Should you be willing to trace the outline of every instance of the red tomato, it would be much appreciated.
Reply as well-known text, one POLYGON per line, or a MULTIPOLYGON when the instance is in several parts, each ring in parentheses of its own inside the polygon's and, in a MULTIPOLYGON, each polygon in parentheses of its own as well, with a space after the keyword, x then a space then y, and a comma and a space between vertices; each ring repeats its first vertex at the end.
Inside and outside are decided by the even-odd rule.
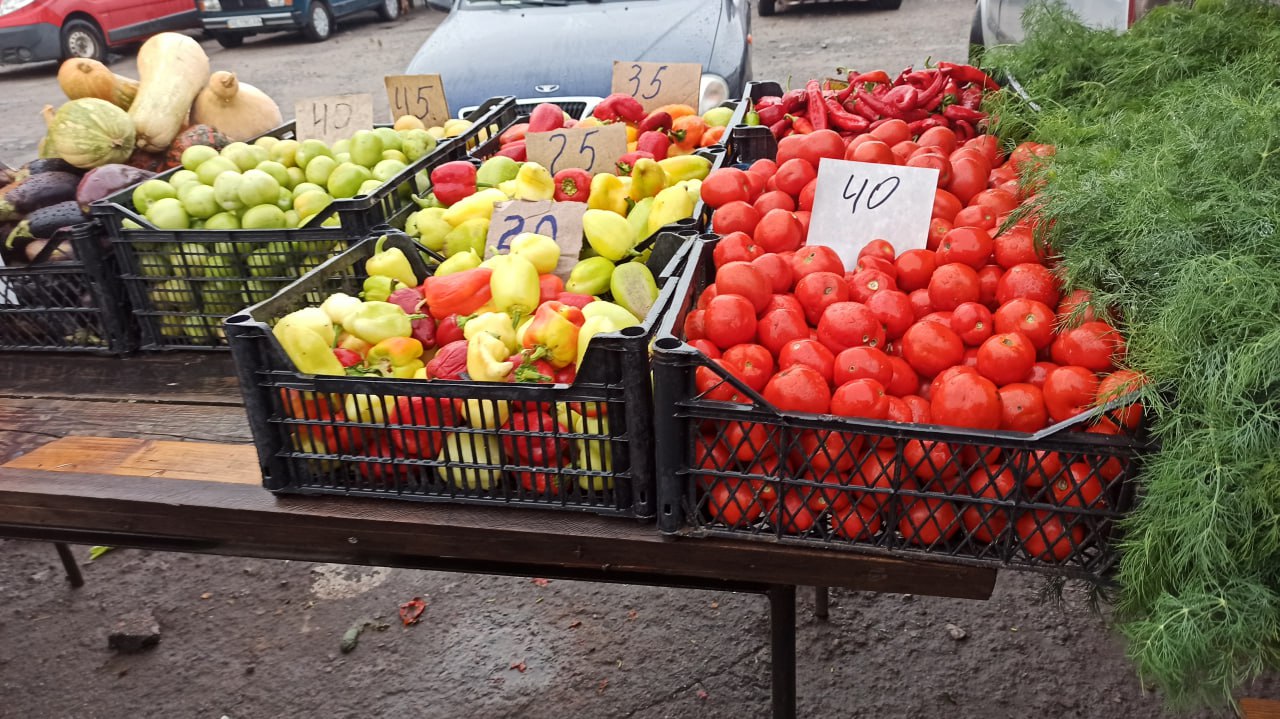
POLYGON ((1037 251, 1032 233, 1029 229, 1022 227, 1014 227, 996 237, 993 242, 994 258, 996 263, 1007 270, 1019 264, 1038 263, 1042 260, 1037 251))
POLYGON ((957 227, 946 234, 936 252, 936 260, 939 265, 951 263, 961 263, 969 266, 976 270, 987 264, 992 252, 993 241, 987 231, 973 227, 957 227))
POLYGON ((1048 422, 1048 415, 1040 387, 1027 383, 1011 383, 999 388, 998 392, 1001 405, 1001 420, 999 429, 1020 432, 1032 433, 1044 428, 1048 422))
POLYGON ((901 142, 910 141, 911 133, 908 124, 900 119, 889 119, 868 132, 873 137, 891 147, 901 142))
MULTIPOLYGON (((803 244, 805 237, 804 227, 794 213, 779 209, 774 209, 765 214, 754 227, 753 238, 760 247, 767 252, 797 251, 803 244)), ((720 215, 718 210, 716 216, 720 215)))
POLYGON ((799 490, 787 489, 782 492, 782 497, 774 506, 771 513, 771 520, 785 532, 789 534, 804 534, 812 529, 819 513, 809 506, 803 494, 799 490))
POLYGON ((1030 453, 1026 486, 1031 489, 1037 489, 1055 481, 1062 469, 1062 462, 1061 457, 1057 452, 1043 451, 1034 451, 1030 453))
POLYGON ((730 167, 723 167, 712 172, 704 179, 700 188, 701 199, 712 208, 718 208, 730 202, 737 201, 748 201, 751 193, 751 185, 744 171, 730 167))
POLYGON ((893 366, 888 355, 875 347, 859 346, 845 349, 836 356, 833 383, 838 387, 856 379, 871 378, 886 388, 892 381, 894 376, 893 366))
POLYGON ((952 312, 948 311, 934 311, 919 320, 922 322, 935 322, 949 328, 951 326, 952 312))
POLYGON ((805 160, 797 158, 780 163, 775 178, 778 189, 792 196, 798 196, 807 184, 816 178, 816 172, 815 165, 805 160))
POLYGON ((710 302, 719 293, 714 283, 712 283, 706 287, 698 297, 697 308, 704 310, 709 306, 710 302))
POLYGON ((750 262, 763 254, 763 250, 753 241, 749 235, 743 232, 733 232, 723 237, 717 242, 713 251, 713 265, 718 268, 728 263, 738 261, 750 262))
POLYGON ((756 392, 762 391, 769 378, 773 375, 775 366, 773 356, 766 347, 756 344, 738 344, 724 351, 723 356, 725 361, 737 368, 733 373, 756 392))
MULTIPOLYGON (((1010 509, 990 502, 977 502, 972 504, 966 503, 961 513, 961 520, 967 532, 978 541, 990 543, 1003 533, 1009 522, 1010 509)), ((969 494, 976 498, 1000 501, 1010 501, 1018 488, 1013 470, 982 464, 968 476, 966 483, 969 494)))
POLYGON ((798 464, 808 464, 815 470, 820 473, 833 469, 840 472, 846 472, 854 467, 857 453, 861 447, 862 436, 837 432, 818 430, 807 430, 800 433, 798 445, 792 452, 792 458, 798 464))
MULTIPOLYGON (((722 377, 719 373, 707 366, 699 366, 695 371, 695 385, 700 396, 708 400, 741 403, 745 401, 734 387, 722 377)), ((736 369, 721 358, 711 360, 713 364, 719 367, 728 374, 736 374, 736 369)))
MULTIPOLYGON (((812 211, 816 195, 817 183, 816 179, 805 186, 801 191, 796 201, 796 207, 791 209, 797 209, 808 212, 812 211)), ((807 230, 807 221, 805 224, 807 230)))
POLYGON ((954 227, 950 220, 938 217, 933 217, 930 221, 929 230, 926 241, 926 249, 932 251, 936 251, 941 244, 943 239, 954 227))
POLYGON ((959 211, 953 219, 954 227, 975 227, 987 230, 993 230, 996 226, 996 217, 989 209, 979 206, 970 206, 959 211))
POLYGON ((757 323, 755 310, 751 301, 740 295, 726 294, 719 294, 711 302, 706 310, 705 325, 706 337, 723 350, 738 344, 748 343, 754 341, 757 323))
POLYGON ((951 172, 950 181, 944 186, 964 204, 969 204, 971 199, 987 187, 988 174, 990 170, 989 166, 982 160, 967 156, 952 156, 950 160, 951 166, 951 172))
MULTIPOLYGON (((1146 384, 1146 378, 1139 373, 1132 370, 1122 369, 1103 378, 1100 383, 1097 395, 1098 403, 1103 404, 1125 396, 1146 384)), ((1121 426, 1129 430, 1136 430, 1141 420, 1142 412, 1142 405, 1135 403, 1122 408, 1108 416, 1121 426)))
POLYGON ((771 286, 762 273, 749 262, 737 261, 725 264, 716 271, 716 284, 718 293, 723 295, 734 294, 744 297, 751 303, 757 316, 763 313, 772 296, 771 286))
POLYGON ((801 248, 792 256, 791 263, 794 277, 798 279, 814 272, 827 272, 841 274, 845 271, 843 263, 837 253, 830 247, 818 245, 809 245, 801 248))
MULTIPOLYGON (((910 407, 905 401, 898 397, 889 395, 887 399, 888 403, 888 410, 886 418, 889 421, 901 423, 910 423, 914 420, 910 407)), ((894 444, 894 440, 888 438, 884 438, 881 443, 891 448, 894 444)), ((888 392, 887 386, 885 391, 888 392)))
POLYGON ((724 440, 734 458, 740 461, 748 462, 776 451, 769 440, 769 435, 765 425, 753 422, 728 422, 724 429, 724 440))
POLYGON ((761 344, 775 355, 781 352, 786 344, 794 340, 803 339, 809 337, 809 329, 806 323, 802 312, 784 308, 777 308, 766 311, 757 324, 757 336, 761 344))
POLYGON ((796 201, 788 194, 779 190, 765 192, 755 199, 752 205, 757 212, 762 216, 771 210, 776 209, 781 209, 790 212, 796 209, 796 201))
POLYGON ((795 295, 804 308, 806 319, 810 324, 816 326, 828 306, 840 302, 847 302, 849 298, 849 288, 843 277, 832 272, 816 272, 799 279, 795 285, 795 295))
MULTIPOLYGON (((701 440, 695 443, 693 466, 694 470, 723 471, 729 470, 732 459, 730 452, 721 442, 716 441, 709 444, 701 440)), ((710 489, 718 480, 711 474, 695 474, 697 487, 704 489, 710 489)))
POLYGON ((845 147, 845 140, 834 130, 825 129, 815 131, 807 135, 801 147, 801 156, 817 168, 820 160, 824 158, 835 159, 843 159, 845 147))
POLYGON ((793 311, 800 315, 802 319, 804 314, 802 306, 793 294, 776 294, 772 295, 769 304, 766 308, 766 313, 775 309, 784 309, 793 311))
POLYGON ((978 351, 976 368, 980 374, 986 377, 999 386, 1021 382, 1027 379, 1036 360, 1036 351, 1030 340, 1024 335, 1018 332, 996 334, 984 341, 978 351))
POLYGON ((1021 298, 1036 300, 1049 307, 1056 307, 1060 298, 1057 279, 1053 275, 1051 271, 1042 265, 1034 263, 1023 263, 1009 268, 999 282, 997 289, 997 300, 1001 305, 1014 299, 1021 298))
POLYGON ((903 461, 910 472, 927 484, 936 481, 948 486, 960 474, 959 454, 953 447, 945 443, 931 440, 913 440, 904 441, 902 451, 903 461))
POLYGON ((880 530, 882 526, 882 519, 879 512, 875 506, 861 503, 856 503, 835 511, 831 517, 832 526, 836 534, 846 539, 855 541, 873 538, 880 530))
POLYGON ((803 237, 807 239, 808 236, 812 213, 809 211, 799 210, 794 213, 801 226, 803 234, 803 237))
POLYGON ((883 271, 876 269, 863 269, 854 273, 848 280, 851 298, 855 301, 865 303, 875 294, 882 291, 898 289, 894 279, 883 271))
POLYGON ((723 236, 735 232, 743 232, 752 235, 761 218, 761 216, 752 205, 744 201, 730 202, 716 210, 712 217, 712 227, 715 232, 723 236))
POLYGON ((1018 145, 1010 154, 1007 165, 1018 171, 1023 170, 1024 166, 1033 165, 1041 158, 1054 155, 1055 150, 1053 146, 1030 142, 1025 142, 1018 145))
POLYGON ((750 261, 766 278, 773 293, 788 293, 794 284, 794 276, 791 263, 776 253, 765 253, 750 261))
POLYGON ((749 195, 747 201, 754 203, 765 190, 768 179, 764 174, 753 172, 747 170, 744 174, 750 189, 749 195))
POLYGON ((1034 364, 1026 382, 1042 389, 1049 372, 1058 367, 1055 363, 1042 361, 1034 364))
POLYGON ((944 155, 923 152, 924 148, 915 153, 905 162, 905 166, 927 169, 934 169, 938 171, 938 188, 948 187, 952 178, 952 169, 951 162, 944 155))
POLYGON ((779 368, 784 369, 798 365, 803 365, 815 370, 829 384, 833 383, 835 356, 831 351, 815 339, 800 339, 787 343, 779 354, 779 368))
POLYGON ((996 296, 999 280, 1003 276, 1004 270, 997 265, 986 265, 978 271, 980 296, 978 301, 992 311, 997 307, 996 296))
POLYGON ((866 269, 879 271, 888 276, 896 281, 897 270, 894 262, 878 256, 863 255, 858 257, 853 272, 855 272, 866 269))
POLYGON ((977 272, 969 265, 958 263, 941 264, 933 273, 928 286, 928 295, 932 306, 938 310, 951 310, 966 302, 976 302, 980 297, 980 290, 977 272))
POLYGON ((1079 326, 1061 333, 1052 344, 1052 356, 1054 361, 1060 364, 1080 365, 1096 372, 1106 372, 1115 368, 1116 361, 1125 355, 1126 347, 1123 337, 1116 329, 1105 323, 1096 321, 1083 323, 1079 326))
POLYGON ((859 252, 858 256, 859 258, 868 256, 881 258, 893 264, 895 257, 895 251, 893 245, 885 239, 873 239, 865 245, 859 252))
POLYGON ((780 166, 791 159, 802 157, 801 148, 805 143, 805 135, 795 134, 780 139, 778 143, 778 149, 776 155, 776 167, 780 169, 780 166))
POLYGON ((957 334, 948 327, 934 322, 919 322, 907 330, 903 337, 903 357, 916 372, 927 377, 934 377, 945 369, 959 363, 963 357, 964 348, 963 343, 957 334))
POLYGON ((948 501, 929 498, 905 499, 906 504, 897 529, 908 542, 927 547, 952 538, 960 528, 954 504, 948 501))
POLYGON ((897 275, 896 280, 899 288, 904 292, 909 292, 927 287, 929 280, 937 266, 936 252, 926 249, 912 249, 902 253, 894 263, 897 275))
POLYGON ((803 473, 803 479, 820 484, 834 487, 830 489, 817 489, 813 494, 809 495, 808 504, 813 511, 820 513, 829 508, 833 510, 847 508, 851 502, 848 478, 842 473, 829 470, 825 472, 810 470, 803 473))
POLYGON ((898 397, 905 397, 913 393, 919 386, 919 376, 906 360, 901 357, 887 356, 892 372, 891 378, 885 385, 888 392, 892 395, 898 397))
POLYGON ((1031 558, 1050 563, 1062 563, 1079 551, 1085 540, 1085 532, 1083 527, 1077 524, 1068 530, 1060 517, 1049 512, 1039 510, 1021 515, 1015 523, 1014 530, 1024 549, 1031 558))
POLYGON ((991 336, 994 328, 994 322, 992 314, 985 306, 976 302, 965 302, 953 309, 950 326, 968 347, 978 347, 991 336))
POLYGON ((897 165, 897 159, 890 146, 880 141, 873 140, 860 143, 857 147, 846 153, 846 158, 853 161, 891 165, 897 165))
POLYGON ((930 404, 928 400, 921 396, 914 394, 908 394, 902 396, 903 401, 907 404, 911 411, 914 422, 920 424, 927 424, 931 423, 930 404))
POLYGON ((882 384, 874 379, 860 378, 841 384, 832 395, 831 404, 831 413, 839 416, 868 418, 880 420, 887 417, 889 409, 888 397, 882 384))
POLYGON ((1091 305, 1092 299, 1091 293, 1082 289, 1076 289, 1071 291, 1061 300, 1056 309, 1060 325, 1071 327, 1077 326, 1083 323, 1096 321, 1098 319, 1091 305))
POLYGON ((1053 332, 1055 317, 1053 311, 1042 302, 1031 299, 1019 298, 1001 304, 993 314, 996 333, 1020 332, 1026 336, 1037 350, 1049 346, 1053 339, 1053 332))
POLYGON ((998 429, 1001 419, 1001 404, 996 386, 986 378, 969 372, 952 374, 932 392, 930 406, 933 423, 979 429, 998 429))
POLYGON ((995 135, 983 134, 975 137, 965 142, 963 147, 977 149, 987 160, 993 167, 999 165, 1001 160, 1000 144, 995 135))
POLYGON ((989 208, 996 216, 1006 215, 1018 207, 1019 203, 1017 197, 1002 189, 987 189, 978 193, 970 200, 970 204, 974 204, 989 208))
POLYGON ((927 289, 918 289, 909 293, 908 297, 912 306, 913 314, 918 321, 933 312, 934 309, 927 289))
POLYGON ((907 140, 890 146, 895 156, 896 165, 904 165, 909 158, 919 149, 919 145, 913 141, 907 140))
POLYGON ((1087 463, 1077 462, 1069 466, 1067 472, 1060 474, 1049 487, 1049 494, 1053 502, 1063 506, 1090 509, 1102 509, 1108 504, 1103 496, 1105 489, 1105 482, 1087 463))
POLYGON ((766 159, 760 159, 751 164, 747 171, 750 173, 759 175, 766 178, 771 177, 776 173, 778 166, 774 160, 766 159))
POLYGON ((721 352, 715 345, 705 338, 689 341, 689 344, 712 360, 722 357, 721 352))
POLYGON ((856 302, 839 302, 830 305, 824 309, 817 326, 817 338, 835 354, 849 347, 860 346, 883 347, 886 337, 885 329, 866 305, 856 302))
POLYGON ((887 340, 895 340, 902 336, 915 320, 914 309, 910 299, 906 294, 896 290, 881 290, 871 295, 864 303, 871 311, 873 315, 884 327, 887 340))
POLYGON ((916 141, 922 146, 932 146, 940 148, 948 155, 956 149, 957 139, 954 131, 947 127, 940 126, 938 127, 932 127, 924 131, 916 141))
POLYGON ((718 480, 707 494, 706 508, 711 520, 733 527, 739 527, 751 524, 760 518, 765 510, 748 484, 737 480, 718 480))
POLYGON ((777 408, 783 411, 824 414, 830 410, 831 391, 825 378, 816 370, 803 364, 794 364, 782 369, 769 380, 763 392, 763 397, 777 408))
POLYGON ((1083 367, 1075 366, 1061 366, 1050 372, 1045 381, 1043 392, 1047 409, 1053 421, 1060 422, 1082 413, 1091 408, 1098 391, 1099 381, 1093 372, 1083 367))
POLYGON ((689 313, 686 317, 684 325, 684 335, 687 341, 706 339, 705 322, 705 310, 698 309, 689 313))
POLYGON ((933 205, 932 214, 932 218, 941 218, 949 221, 954 224, 954 219, 961 210, 963 206, 955 195, 941 188, 941 183, 939 183, 939 188, 935 192, 935 197, 933 205))

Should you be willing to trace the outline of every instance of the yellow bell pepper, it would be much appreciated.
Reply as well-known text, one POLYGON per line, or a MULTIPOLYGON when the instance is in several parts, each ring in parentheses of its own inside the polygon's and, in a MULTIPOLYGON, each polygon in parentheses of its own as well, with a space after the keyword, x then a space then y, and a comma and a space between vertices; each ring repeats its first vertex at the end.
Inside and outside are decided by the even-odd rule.
POLYGON ((582 221, 584 234, 593 250, 600 256, 615 262, 626 256, 636 243, 634 232, 624 216, 606 210, 589 209, 583 214, 582 221))
POLYGON ((514 177, 513 179, 500 182, 496 188, 503 192, 506 197, 510 199, 514 199, 517 189, 518 184, 514 177))
POLYGON ((349 314, 364 303, 361 299, 339 292, 331 295, 320 305, 320 309, 324 311, 334 325, 342 325, 349 314))
POLYGON ((273 328, 273 333, 298 371, 305 374, 344 375, 345 369, 335 356, 331 345, 325 341, 320 334, 305 326, 297 324, 288 324, 282 321, 273 328))
POLYGON ((577 356, 577 345, 581 325, 584 321, 580 308, 554 301, 548 301, 539 306, 535 314, 533 323, 522 336, 522 343, 525 349, 535 351, 531 358, 536 359, 544 357, 557 369, 565 367, 574 362, 577 356))
POLYGON ((511 241, 510 250, 511 255, 523 257, 533 264, 539 275, 546 274, 553 272, 558 264, 561 252, 559 246, 554 239, 545 235, 526 232, 518 235, 511 241))
POLYGON ((604 257, 596 256, 579 261, 572 269, 569 278, 565 284, 565 290, 571 293, 593 295, 598 295, 608 291, 615 266, 614 262, 604 257))
POLYGON ((486 332, 480 332, 467 342, 467 373, 473 381, 505 382, 513 369, 514 364, 506 359, 512 354, 503 341, 497 337, 486 332))
POLYGON ((487 188, 471 195, 455 203, 444 211, 441 217, 452 226, 456 227, 467 220, 478 218, 491 219, 495 204, 509 199, 507 195, 497 188, 487 188))
POLYGON ((667 183, 665 172, 656 160, 646 158, 640 158, 635 163, 631 171, 630 195, 631 199, 636 202, 646 198, 655 196, 666 187, 667 183))
MULTIPOLYGON (((598 440, 576 439, 578 451, 574 464, 583 470, 612 472, 612 452, 610 451, 608 418, 601 413, 591 417, 589 412, 585 415, 575 411, 570 411, 573 433, 598 436, 606 438, 598 440)), ((613 477, 579 476, 578 481, 581 488, 587 491, 603 491, 614 487, 613 477)))
POLYGON ((474 399, 467 399, 462 406, 463 418, 469 426, 478 429, 497 429, 506 424, 510 414, 509 402, 501 401, 474 399))
POLYGON ((365 261, 365 270, 368 275, 387 277, 400 282, 409 287, 416 287, 420 281, 415 275, 408 258, 399 247, 383 248, 388 236, 384 235, 375 244, 374 254, 365 261))
POLYGON ((425 369, 422 359, 423 345, 418 339, 410 337, 392 337, 379 342, 370 349, 366 357, 366 363, 384 376, 399 378, 412 378, 418 370, 425 369))
POLYGON ((555 186, 552 176, 548 169, 535 162, 525 162, 520 168, 515 179, 516 185, 514 198, 520 200, 534 201, 549 200, 553 199, 555 186))
POLYGON ((637 142, 639 133, 636 126, 629 124, 625 126, 626 136, 626 141, 629 143, 637 142))
POLYGON ((517 351, 520 345, 513 325, 511 316, 504 312, 487 312, 467 319, 463 325, 464 337, 468 340, 472 340, 481 333, 486 333, 500 339, 508 349, 508 355, 517 351))
POLYGON ((455 227, 445 236, 442 249, 446 257, 451 257, 459 253, 470 251, 480 253, 484 252, 486 238, 489 232, 490 220, 482 217, 475 217, 462 222, 455 227))
POLYGON ((672 186, 661 191, 656 197, 648 219, 647 232, 651 234, 668 224, 685 218, 691 217, 695 207, 695 202, 684 188, 679 186, 672 186))
POLYGON ((597 300, 586 304, 582 309, 583 316, 588 320, 594 317, 608 317, 618 329, 640 325, 642 321, 625 308, 615 303, 602 300, 597 300))
POLYGON ((627 214, 627 220, 638 242, 648 238, 649 233, 647 229, 649 216, 652 210, 655 198, 651 197, 646 197, 637 202, 627 214))
POLYGON ((360 307, 356 308, 347 316, 347 320, 343 327, 346 331, 360 339, 375 345, 383 340, 394 337, 409 337, 412 333, 411 320, 400 306, 385 302, 364 302, 360 307))
POLYGON ((482 263, 480 256, 472 248, 468 250, 451 255, 436 268, 433 276, 440 277, 461 272, 479 267, 482 263))
POLYGON ((500 311, 510 313, 517 321, 533 312, 540 303, 540 289, 538 272, 534 265, 522 256, 506 255, 507 260, 496 265, 490 279, 493 305, 500 311))
POLYGON ((619 177, 609 173, 599 173, 592 178, 587 204, 590 209, 607 210, 624 217, 627 211, 627 191, 619 177))
POLYGON ((702 181, 700 180, 689 180, 685 181, 682 181, 678 184, 686 189, 695 204, 695 206, 700 199, 700 192, 702 181))
POLYGON ((344 406, 345 417, 349 421, 371 424, 383 424, 386 420, 386 407, 396 407, 396 398, 392 396, 382 396, 362 394, 345 395, 344 406))
POLYGON ((579 331, 575 366, 581 366, 589 345, 590 340, 597 334, 615 332, 622 328, 610 317, 599 314, 594 317, 586 319, 579 331))
POLYGON ((709 159, 696 155, 683 155, 659 160, 658 164, 662 167, 670 184, 673 184, 682 180, 705 179, 710 172, 712 163, 709 159))
POLYGON ((318 334, 328 346, 332 346, 336 338, 336 332, 331 318, 326 312, 317 307, 307 307, 288 314, 277 323, 275 327, 294 325, 308 329, 318 334))
POLYGON ((469 435, 462 433, 455 433, 446 436, 438 460, 445 465, 441 470, 446 479, 459 489, 470 490, 490 490, 500 482, 500 469, 460 465, 500 465, 502 461, 500 447, 497 437, 490 435, 469 435))

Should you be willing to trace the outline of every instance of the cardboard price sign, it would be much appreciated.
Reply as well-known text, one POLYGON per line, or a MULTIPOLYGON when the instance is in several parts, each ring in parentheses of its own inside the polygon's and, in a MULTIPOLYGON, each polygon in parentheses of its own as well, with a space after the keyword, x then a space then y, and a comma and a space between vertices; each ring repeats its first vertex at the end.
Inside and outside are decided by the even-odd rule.
POLYGON ((410 115, 418 118, 428 127, 441 126, 450 116, 441 77, 435 74, 424 75, 397 75, 384 77, 392 124, 401 116, 410 115))
POLYGON ((925 248, 939 172, 935 169, 907 167, 827 159, 822 159, 818 168, 816 192, 808 237, 809 244, 825 245, 835 250, 847 267, 855 267, 860 250, 875 238, 890 241, 898 255, 907 250, 925 248))
POLYGON ((626 129, 621 123, 594 127, 562 129, 544 133, 531 133, 526 136, 526 148, 528 160, 544 166, 553 174, 567 168, 582 168, 593 174, 614 171, 616 161, 627 152, 626 129))
POLYGON ((533 201, 514 200, 495 204, 486 242, 485 258, 507 253, 514 238, 522 233, 529 232, 547 236, 555 240, 561 251, 560 258, 554 273, 567 281, 571 269, 577 264, 583 241, 582 219, 587 207, 586 203, 574 202, 533 201))
POLYGON ((317 139, 331 145, 341 139, 349 139, 356 131, 372 129, 373 121, 372 96, 368 94, 353 94, 349 95, 329 96, 299 100, 295 106, 295 133, 298 140, 317 139))
POLYGON ((698 109, 702 66, 697 63, 671 63, 614 61, 610 92, 626 94, 636 98, 647 112, 668 104, 684 104, 698 109))

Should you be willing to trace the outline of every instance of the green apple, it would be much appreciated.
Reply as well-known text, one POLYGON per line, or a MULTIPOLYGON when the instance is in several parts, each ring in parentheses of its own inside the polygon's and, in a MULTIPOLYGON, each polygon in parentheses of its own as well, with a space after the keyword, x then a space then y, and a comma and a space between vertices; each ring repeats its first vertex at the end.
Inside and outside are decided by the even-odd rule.
POLYGON ((206 229, 213 230, 231 230, 240 229, 240 223, 237 215, 232 212, 222 212, 208 218, 205 222, 206 229))
POLYGON ((327 185, 330 176, 338 166, 338 162, 333 157, 321 155, 316 157, 307 163, 305 170, 305 175, 306 181, 322 186, 327 185))
POLYGON ((197 182, 183 186, 179 191, 178 198, 189 215, 193 218, 205 220, 222 211, 222 207, 217 202, 215 189, 197 182))
POLYGON ((372 177, 382 183, 387 182, 404 170, 408 166, 404 163, 393 159, 386 159, 377 163, 372 170, 372 177))
POLYGON ((162 199, 177 197, 176 189, 165 181, 156 179, 149 179, 137 186, 132 194, 132 200, 134 207, 137 212, 145 214, 153 203, 162 199))
POLYGON ((352 136, 350 143, 350 149, 351 161, 367 168, 373 167, 381 158, 384 148, 382 139, 373 131, 367 130, 359 130, 352 136))
POLYGON ((282 188, 279 182, 271 175, 264 171, 252 168, 243 174, 237 187, 237 191, 240 202, 246 207, 255 207, 260 205, 275 204, 278 200, 282 188))
POLYGON ((218 176, 226 172, 240 172, 238 166, 230 160, 224 157, 215 157, 204 162, 197 168, 196 173, 201 183, 209 186, 213 186, 218 176))
POLYGON ((228 172, 218 176, 214 183, 215 199, 224 210, 237 211, 243 208, 244 204, 239 197, 239 188, 243 175, 228 172))
POLYGON ((184 186, 191 183, 200 184, 199 176, 192 170, 182 169, 175 172, 169 179, 169 184, 175 188, 175 190, 179 190, 184 186))
POLYGON ((326 187, 334 198, 346 198, 353 197, 359 193, 359 189, 364 182, 372 178, 371 172, 366 167, 353 163, 346 163, 336 167, 327 179, 326 187))
POLYGON ((221 150, 222 157, 233 162, 241 172, 252 169, 258 164, 256 160, 256 155, 251 146, 243 142, 233 142, 221 150))
POLYGON ((271 159, 287 167, 298 167, 297 156, 300 143, 295 140, 290 139, 280 141, 271 146, 268 151, 271 159))
POLYGON ((273 177, 280 186, 289 186, 290 176, 288 170, 283 164, 272 160, 268 160, 260 163, 255 169, 265 172, 273 177))
POLYGON ((264 204, 252 207, 245 212, 241 218, 241 226, 245 229, 284 229, 287 225, 284 211, 277 206, 264 204))
POLYGON ((305 170, 312 160, 318 157, 324 156, 332 158, 334 154, 326 144, 319 140, 314 139, 310 139, 302 142, 297 148, 295 152, 295 161, 297 166, 305 170))
POLYGON ((219 156, 219 152, 212 147, 205 145, 192 145, 184 150, 181 156, 181 163, 184 168, 188 170, 194 171, 204 162, 208 160, 219 156))
POLYGON ((400 134, 395 129, 388 127, 382 127, 373 129, 373 133, 381 140, 383 150, 399 150, 402 144, 402 140, 400 134))

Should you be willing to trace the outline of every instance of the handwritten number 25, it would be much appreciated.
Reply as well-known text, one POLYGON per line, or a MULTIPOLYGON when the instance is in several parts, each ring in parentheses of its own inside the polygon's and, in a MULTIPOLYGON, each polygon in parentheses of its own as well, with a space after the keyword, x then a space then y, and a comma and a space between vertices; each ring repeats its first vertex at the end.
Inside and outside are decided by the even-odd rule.
MULTIPOLYGON (((559 140, 559 147, 550 164, 550 170, 553 174, 559 171, 559 162, 567 147, 568 140, 566 134, 558 133, 552 135, 548 140, 553 143, 559 140)), ((586 163, 586 168, 590 169, 594 166, 596 159, 595 148, 588 144, 589 138, 599 130, 590 130, 582 135, 579 148, 577 151, 579 155, 590 154, 590 161, 586 163)))
POLYGON ((633 75, 628 80, 633 86, 630 93, 633 97, 639 97, 646 100, 653 100, 661 91, 662 87, 661 74, 667 69, 668 65, 661 65, 655 71, 648 84, 650 91, 640 95, 641 83, 642 66, 638 64, 632 64, 633 75))

